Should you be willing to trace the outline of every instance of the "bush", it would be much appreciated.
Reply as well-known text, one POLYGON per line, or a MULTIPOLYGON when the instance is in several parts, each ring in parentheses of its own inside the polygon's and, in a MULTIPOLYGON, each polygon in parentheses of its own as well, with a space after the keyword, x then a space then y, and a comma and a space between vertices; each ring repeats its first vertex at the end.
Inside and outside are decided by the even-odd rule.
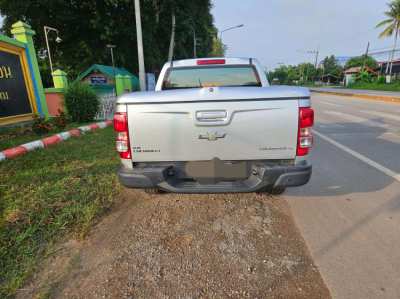
POLYGON ((53 127, 52 126, 50 122, 43 117, 41 117, 37 115, 35 115, 33 119, 32 129, 36 134, 40 135, 45 134, 51 131, 53 127))
POLYGON ((372 82, 372 78, 371 74, 366 71, 362 71, 356 79, 359 82, 368 83, 372 82))
POLYGON ((68 121, 65 113, 59 109, 58 112, 59 114, 51 119, 51 124, 59 130, 63 130, 66 126, 68 121))
POLYGON ((385 76, 379 76, 376 81, 378 84, 385 84, 386 83, 386 79, 385 76))
POLYGON ((67 111, 72 121, 77 122, 88 122, 93 120, 98 111, 99 107, 99 100, 97 95, 89 85, 79 82, 73 82, 67 89, 64 96, 64 99, 67 111))

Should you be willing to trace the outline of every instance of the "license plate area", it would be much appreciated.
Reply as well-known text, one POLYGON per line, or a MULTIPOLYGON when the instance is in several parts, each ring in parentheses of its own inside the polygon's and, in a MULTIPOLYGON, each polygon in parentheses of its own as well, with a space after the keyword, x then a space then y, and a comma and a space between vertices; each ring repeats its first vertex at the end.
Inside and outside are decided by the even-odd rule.
POLYGON ((185 166, 185 171, 187 176, 192 177, 197 180, 207 179, 211 179, 226 180, 226 181, 233 180, 244 179, 248 178, 249 174, 249 167, 247 162, 243 161, 238 162, 234 161, 223 161, 217 158, 207 161, 195 161, 187 162, 185 166))

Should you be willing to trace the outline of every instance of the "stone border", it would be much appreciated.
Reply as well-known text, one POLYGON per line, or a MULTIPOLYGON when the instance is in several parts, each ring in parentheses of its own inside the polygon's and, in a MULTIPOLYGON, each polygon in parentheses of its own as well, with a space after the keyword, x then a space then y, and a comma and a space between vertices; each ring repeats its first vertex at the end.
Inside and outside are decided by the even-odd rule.
POLYGON ((337 91, 327 91, 315 90, 311 88, 310 87, 310 91, 314 93, 327 94, 339 96, 344 96, 357 98, 362 99, 380 101, 395 103, 396 103, 400 104, 400 97, 393 96, 387 95, 378 95, 368 94, 352 93, 348 93, 337 91))
POLYGON ((57 144, 72 137, 79 136, 87 132, 95 130, 101 128, 105 128, 109 126, 113 123, 111 120, 107 120, 107 121, 95 123, 89 125, 83 126, 53 135, 45 138, 20 145, 16 147, 6 149, 0 152, 0 161, 17 157, 26 154, 26 153, 37 149, 46 148, 52 145, 57 144))

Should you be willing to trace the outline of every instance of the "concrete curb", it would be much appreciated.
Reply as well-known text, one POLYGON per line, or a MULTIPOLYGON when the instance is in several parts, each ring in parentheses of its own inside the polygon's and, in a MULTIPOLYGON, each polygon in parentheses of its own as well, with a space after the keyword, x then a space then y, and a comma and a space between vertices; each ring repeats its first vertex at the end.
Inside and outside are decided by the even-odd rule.
POLYGON ((45 138, 20 145, 12 148, 6 149, 0 152, 0 161, 17 157, 25 154, 31 151, 42 148, 46 148, 53 145, 57 144, 72 137, 75 137, 100 128, 106 128, 112 124, 112 120, 107 120, 107 121, 95 123, 85 126, 83 126, 53 135, 45 138))
POLYGON ((350 93, 331 91, 326 91, 316 90, 310 89, 311 92, 316 93, 326 94, 342 96, 353 97, 370 100, 381 101, 395 103, 399 103, 400 105, 400 97, 391 96, 387 95, 376 95, 364 94, 350 93))

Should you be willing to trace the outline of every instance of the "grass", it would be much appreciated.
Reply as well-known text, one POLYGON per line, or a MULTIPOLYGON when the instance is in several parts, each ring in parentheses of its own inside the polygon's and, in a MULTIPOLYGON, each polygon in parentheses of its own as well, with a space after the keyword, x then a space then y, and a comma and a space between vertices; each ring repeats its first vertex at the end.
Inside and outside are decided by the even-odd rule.
POLYGON ((389 91, 400 92, 400 82, 394 82, 389 84, 381 83, 375 83, 377 82, 370 83, 366 83, 358 82, 360 83, 355 83, 347 87, 347 88, 352 89, 359 89, 370 90, 389 91))
POLYGON ((1 129, 0 134, 0 151, 5 149, 23 144, 32 141, 43 138, 74 128, 76 128, 85 124, 79 123, 69 123, 65 129, 59 130, 55 129, 48 133, 47 134, 39 135, 32 131, 31 126, 20 127, 16 127, 1 129))
POLYGON ((51 248, 56 241, 70 234, 82 237, 101 214, 108 210, 116 199, 119 191, 119 185, 117 181, 116 172, 119 163, 114 148, 114 134, 111 127, 76 137, 72 138, 54 147, 44 150, 38 150, 12 160, 0 161, 0 298, 6 298, 13 297, 16 292, 33 272, 39 261, 51 248))

